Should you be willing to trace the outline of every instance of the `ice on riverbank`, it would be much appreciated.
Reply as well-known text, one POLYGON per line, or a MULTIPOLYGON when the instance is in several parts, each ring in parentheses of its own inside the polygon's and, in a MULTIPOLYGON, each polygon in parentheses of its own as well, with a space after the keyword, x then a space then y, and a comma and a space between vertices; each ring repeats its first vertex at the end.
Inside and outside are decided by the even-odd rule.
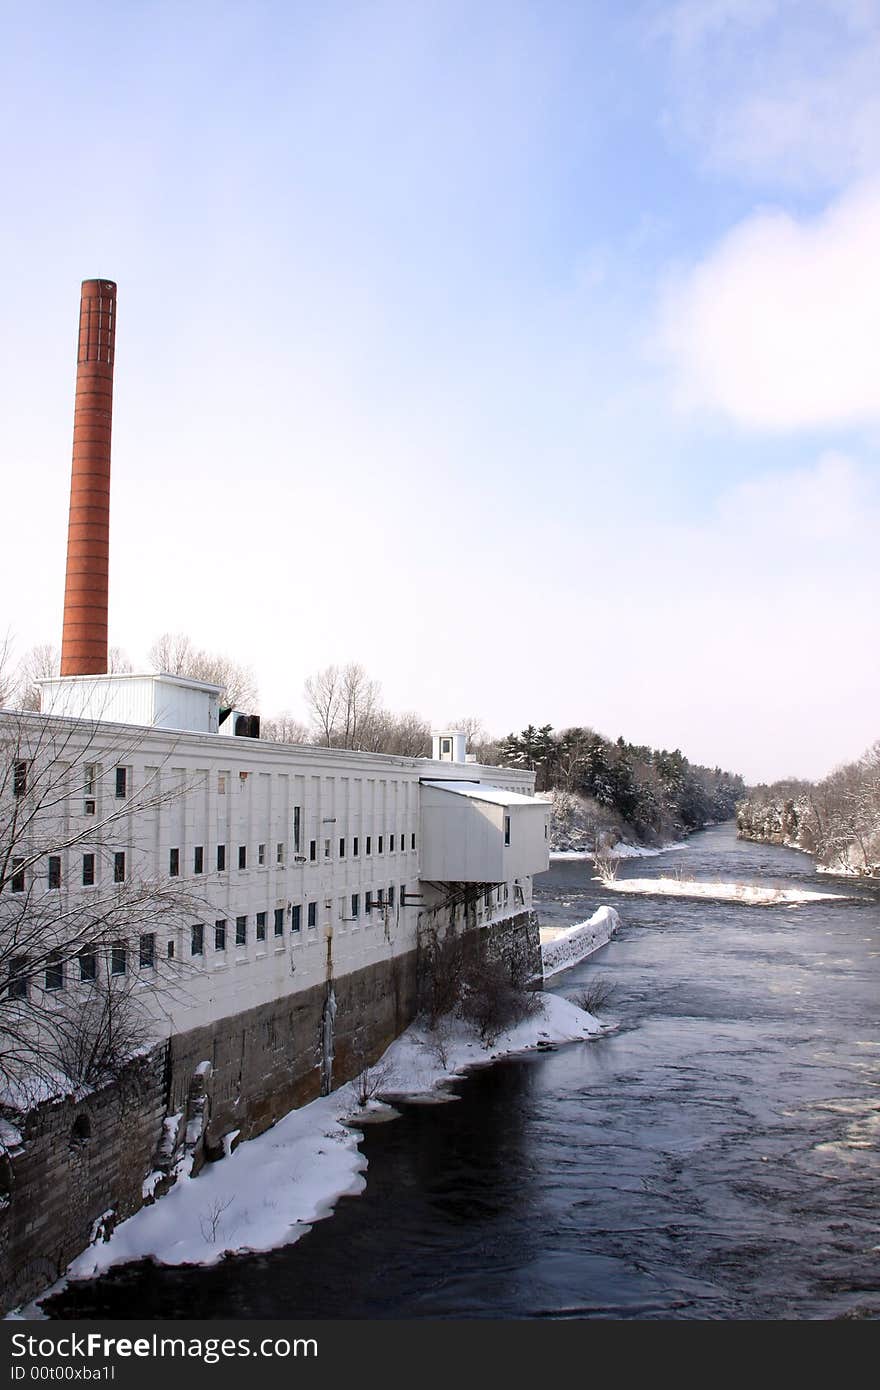
MULTIPOLYGON (((265 1250, 296 1241, 317 1220, 330 1214, 340 1196, 359 1194, 365 1186, 366 1160, 358 1149, 361 1123, 395 1116, 392 1106, 374 1099, 359 1107, 356 1081, 287 1115, 265 1134, 242 1144, 220 1162, 206 1165, 196 1178, 182 1176, 168 1194, 117 1226, 109 1239, 90 1246, 67 1268, 66 1280, 90 1278, 118 1264, 149 1257, 168 1265, 217 1263, 227 1252, 241 1253, 265 1250)), ((448 1082, 468 1069, 507 1055, 557 1043, 582 1040, 603 1031, 597 1019, 562 997, 541 993, 538 1012, 485 1045, 466 1023, 450 1018, 434 1033, 414 1024, 391 1045, 368 1078, 383 1096, 428 1101, 449 1100, 448 1082)), ((31 1305, 25 1316, 39 1316, 37 1305, 31 1305)))
POLYGON ((606 944, 620 927, 620 918, 616 910, 608 906, 603 906, 588 920, 566 928, 542 927, 540 933, 543 971, 545 979, 578 963, 606 944))
MULTIPOLYGON (((600 852, 603 857, 623 858, 632 858, 653 857, 673 851, 679 851, 687 848, 686 843, 675 843, 658 848, 631 845, 621 841, 612 847, 600 852)), ((550 850, 550 862, 587 860, 595 858, 595 852, 586 850, 564 850, 556 851, 550 850)))
POLYGON ((735 902, 751 905, 793 905, 831 899, 845 899, 847 895, 796 889, 781 889, 741 883, 717 883, 662 877, 645 879, 602 879, 605 889, 620 893, 660 895, 710 899, 735 902))

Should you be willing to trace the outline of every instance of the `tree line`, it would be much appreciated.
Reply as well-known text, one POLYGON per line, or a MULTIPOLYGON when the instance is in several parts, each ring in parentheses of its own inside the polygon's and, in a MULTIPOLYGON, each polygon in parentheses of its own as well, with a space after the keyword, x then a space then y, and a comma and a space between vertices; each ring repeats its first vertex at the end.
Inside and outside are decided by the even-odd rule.
POLYGON ((739 832, 745 838, 791 845, 812 853, 821 866, 840 872, 880 873, 880 744, 879 740, 857 760, 839 767, 819 782, 785 780, 755 787, 738 807, 737 818, 739 832))

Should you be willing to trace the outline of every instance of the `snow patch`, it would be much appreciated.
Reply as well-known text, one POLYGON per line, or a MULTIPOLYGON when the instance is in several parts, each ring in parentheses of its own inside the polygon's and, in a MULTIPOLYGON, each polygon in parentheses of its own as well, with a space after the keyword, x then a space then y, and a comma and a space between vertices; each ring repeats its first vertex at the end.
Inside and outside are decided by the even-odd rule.
POLYGON ((783 889, 740 883, 711 883, 661 877, 653 879, 628 879, 602 880, 604 888, 621 893, 645 894, 703 898, 736 902, 751 905, 791 905, 831 899, 845 899, 846 895, 795 889, 783 889))
POLYGON ((616 910, 604 905, 588 920, 564 929, 541 929, 541 948, 544 978, 548 977, 581 961, 606 944, 620 927, 620 917, 616 910))
MULTIPOLYGON (((631 858, 653 857, 670 852, 688 848, 687 843, 675 843, 658 848, 632 845, 622 841, 608 849, 598 851, 602 857, 631 858)), ((593 859, 597 856, 595 851, 577 850, 550 851, 550 861, 582 860, 593 859)))

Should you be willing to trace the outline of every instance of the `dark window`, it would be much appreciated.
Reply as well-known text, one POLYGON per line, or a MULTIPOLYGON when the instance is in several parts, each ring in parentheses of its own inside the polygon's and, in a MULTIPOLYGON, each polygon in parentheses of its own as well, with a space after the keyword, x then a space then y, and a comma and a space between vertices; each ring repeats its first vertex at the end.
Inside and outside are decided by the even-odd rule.
POLYGON ((204 870, 204 846, 195 846, 193 853, 193 870, 194 874, 202 874, 204 870))
POLYGON ((317 924, 317 902, 311 902, 308 904, 307 921, 307 926, 310 928, 315 928, 317 924))
POLYGON ((247 866, 247 850, 246 846, 239 846, 238 851, 238 866, 239 870, 244 870, 247 866))
POLYGON ((383 906, 384 902, 384 889, 380 888, 377 891, 377 895, 376 900, 379 907, 383 906))
POLYGON ((276 860, 277 864, 282 865, 284 864, 284 842, 277 842, 276 847, 276 860))
POLYGON ((371 836, 366 836, 365 853, 368 857, 371 853, 371 836))
POLYGON ((291 931, 298 934, 301 930, 301 906, 297 904, 292 907, 291 931))
POLYGON ((148 969, 154 969, 156 964, 155 943, 155 933, 142 933, 139 938, 139 964, 141 968, 148 969))
POLYGON ((115 794, 117 798, 122 799, 127 796, 127 768, 118 766, 115 770, 115 794))
POLYGON ((383 836, 379 835, 377 843, 377 854, 383 854, 383 836))
POLYGON ((61 856, 49 856, 48 861, 48 887, 51 889, 58 889, 61 885, 61 856))
POLYGON ((401 908, 405 906, 406 885, 401 883, 400 888, 399 904, 401 908))
POLYGON ((344 859, 345 855, 345 838, 340 838, 339 843, 339 857, 344 859))
POLYGON ((389 906, 393 908, 395 900, 395 890, 394 885, 390 885, 388 889, 388 900, 389 906))
POLYGON ((392 853, 394 852, 395 844, 395 837, 392 833, 389 837, 389 852, 392 853))
POLYGON ((358 837, 353 837, 352 851, 353 857, 358 857, 359 851, 359 841, 358 837))
POLYGON ((169 876, 179 876, 180 866, 180 855, 179 848, 175 847, 170 849, 169 856, 169 876))
POLYGON ((313 863, 316 859, 316 841, 311 839, 309 847, 309 858, 313 863))
POLYGON ((60 950, 53 950, 48 954, 45 975, 45 989, 50 992, 64 989, 64 969, 62 956, 60 950))
POLYGON ((416 849, 416 836, 414 831, 411 836, 411 849, 414 850, 416 849))
POLYGON ((330 839, 325 839, 324 844, 324 858, 330 858, 331 852, 331 843, 330 839))
POLYGON ((20 796, 25 794, 27 790, 28 768, 28 763, 25 759, 14 762, 13 769, 13 795, 20 796))
POLYGON ((125 863, 126 859, 125 852, 114 852, 114 883, 121 883, 125 881, 126 874, 125 869, 125 863))
POLYGON ((191 927, 191 956, 204 955, 204 928, 202 924, 193 924, 191 927))
POLYGON ((351 898, 351 916, 356 919, 359 917, 360 911, 360 894, 353 894, 351 898))
POLYGON ((10 885, 11 891, 17 893, 25 891, 25 871, 21 866, 25 863, 24 857, 16 857, 12 859, 12 869, 10 885))
POLYGON ((226 848, 225 844, 218 844, 217 849, 217 871, 224 871, 226 866, 226 848))
MULTIPOLYGON (((283 936, 284 926, 284 908, 276 908, 274 911, 274 934, 277 938, 283 936)), ((297 908, 294 912, 298 912, 297 908)))
POLYGON ((266 927, 267 915, 265 911, 261 911, 256 914, 256 937, 257 941, 265 941, 266 937, 266 927))
POLYGON ((441 740, 441 754, 447 754, 451 752, 451 740, 445 738, 441 740))
POLYGON ((510 835, 511 837, 511 824, 509 815, 504 815, 504 845, 509 846, 511 842, 510 835))
POLYGON ((95 981, 97 977, 97 954, 94 946, 84 946, 78 953, 80 981, 95 981))
POLYGON ((88 886, 93 885, 95 881, 95 853, 88 853, 83 855, 82 862, 82 881, 83 885, 88 886))
POLYGON ((10 957, 8 970, 7 985, 7 993, 10 998, 27 998, 29 981, 27 973, 27 957, 23 955, 10 957))
POLYGON ((247 916, 236 916, 236 945, 239 946, 245 945, 247 940, 247 916))
POLYGON ((258 844, 258 865, 262 866, 265 865, 265 844, 258 844))
POLYGON ((373 895, 371 890, 367 890, 365 894, 365 915, 369 915, 372 913, 373 899, 373 895))
POLYGON ((226 950, 226 930, 227 924, 226 919, 216 919, 214 925, 214 942, 215 950, 222 951, 226 950))
POLYGON ((293 808, 293 845, 295 853, 299 853, 301 846, 301 808, 297 806, 293 808))
POLYGON ((167 943, 167 959, 173 959, 175 955, 175 944, 173 940, 169 940, 167 943))
POLYGON ((117 941, 112 944, 111 951, 111 974, 116 975, 121 975, 127 973, 127 949, 124 942, 117 941))

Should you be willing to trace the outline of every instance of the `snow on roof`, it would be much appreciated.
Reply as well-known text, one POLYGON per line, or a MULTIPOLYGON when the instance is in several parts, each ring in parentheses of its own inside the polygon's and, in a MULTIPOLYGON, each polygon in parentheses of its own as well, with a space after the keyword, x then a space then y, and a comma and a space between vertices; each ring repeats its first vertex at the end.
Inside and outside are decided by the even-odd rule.
POLYGON ((472 781, 444 780, 432 780, 422 779, 422 785, 474 799, 501 805, 542 805, 535 798, 497 787, 472 781))

